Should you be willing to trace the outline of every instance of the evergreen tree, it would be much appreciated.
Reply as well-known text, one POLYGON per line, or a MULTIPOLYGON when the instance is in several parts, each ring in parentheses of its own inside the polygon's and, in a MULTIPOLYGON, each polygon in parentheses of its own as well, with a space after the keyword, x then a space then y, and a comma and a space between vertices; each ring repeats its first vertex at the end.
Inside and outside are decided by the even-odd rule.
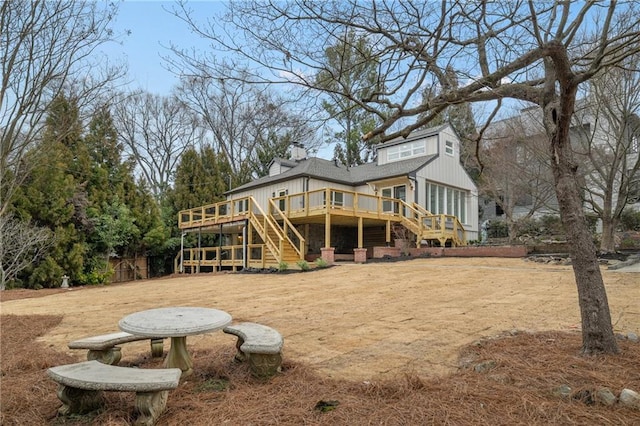
POLYGON ((30 176, 18 190, 14 199, 15 214, 23 220, 30 220, 37 225, 51 229, 55 236, 55 242, 47 257, 40 263, 24 270, 20 277, 24 285, 34 288, 43 287, 54 287, 60 284, 62 275, 66 274, 76 279, 81 275, 84 269, 84 259, 88 249, 84 237, 91 227, 87 214, 86 180, 78 180, 87 177, 83 170, 88 163, 86 153, 82 148, 81 128, 78 109, 75 103, 60 95, 52 104, 47 118, 42 140, 38 146, 27 155, 26 160, 35 165, 30 176))
POLYGON ((332 135, 331 140, 337 142, 333 156, 348 166, 358 165, 368 161, 372 153, 372 147, 378 140, 363 141, 362 136, 375 128, 377 123, 374 117, 359 107, 357 103, 350 99, 333 94, 345 89, 359 98, 368 98, 378 91, 379 87, 378 81, 377 64, 370 45, 365 37, 359 36, 352 30, 347 33, 335 44, 325 49, 326 67, 316 75, 316 84, 325 90, 330 99, 322 101, 322 107, 338 124, 341 130, 332 135))
POLYGON ((173 208, 177 212, 183 210, 217 202, 225 199, 224 193, 233 183, 230 167, 224 156, 217 155, 210 146, 206 146, 198 152, 192 148, 185 152, 177 168, 174 187, 171 199, 173 208))

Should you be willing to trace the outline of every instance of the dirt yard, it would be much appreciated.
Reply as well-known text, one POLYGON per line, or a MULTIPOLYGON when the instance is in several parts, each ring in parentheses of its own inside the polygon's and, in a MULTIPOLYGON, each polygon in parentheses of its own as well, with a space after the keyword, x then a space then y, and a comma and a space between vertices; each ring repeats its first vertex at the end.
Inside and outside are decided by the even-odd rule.
MULTIPOLYGON (((439 258, 390 263, 345 264, 322 270, 291 274, 215 274, 142 281, 119 285, 67 290, 45 296, 2 301, 1 314, 30 315, 64 315, 61 323, 38 339, 55 350, 65 352, 82 360, 85 354, 80 351, 69 351, 66 346, 69 341, 85 336, 117 331, 118 320, 127 314, 145 309, 169 306, 197 306, 221 309, 231 314, 235 321, 253 321, 269 325, 280 331, 285 339, 285 358, 303 363, 324 377, 362 381, 398 377, 408 373, 423 377, 429 377, 456 370, 459 348, 478 339, 513 330, 541 331, 548 330, 580 330, 580 319, 574 277, 570 266, 546 265, 518 259, 472 258, 439 258)), ((615 272, 603 269, 615 331, 623 333, 632 332, 640 334, 640 274, 615 272)), ((235 337, 218 333, 188 337, 188 346, 195 351, 233 346, 235 337)), ((148 353, 148 343, 135 343, 123 347, 123 359, 148 353)), ((194 355, 194 369, 198 369, 198 358, 194 355)))

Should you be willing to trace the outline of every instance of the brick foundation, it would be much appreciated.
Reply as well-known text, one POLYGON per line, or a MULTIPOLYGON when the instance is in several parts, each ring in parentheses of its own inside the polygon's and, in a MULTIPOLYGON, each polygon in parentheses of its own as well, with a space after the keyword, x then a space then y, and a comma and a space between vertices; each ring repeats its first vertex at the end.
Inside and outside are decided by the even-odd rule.
POLYGON ((366 263, 367 255, 367 249, 365 248, 355 248, 354 251, 354 262, 357 263, 366 263))
POLYGON ((399 247, 373 247, 373 253, 372 257, 375 258, 384 258, 385 256, 394 257, 399 257, 401 253, 401 248, 399 247))
POLYGON ((321 248, 321 256, 324 261, 329 265, 333 265, 335 262, 335 248, 333 247, 329 247, 327 248, 321 248))
POLYGON ((434 257, 493 257, 516 258, 526 257, 528 253, 527 247, 522 245, 517 245, 513 246, 478 246, 456 247, 434 247, 408 248, 409 255, 413 257, 419 257, 427 254, 434 257))

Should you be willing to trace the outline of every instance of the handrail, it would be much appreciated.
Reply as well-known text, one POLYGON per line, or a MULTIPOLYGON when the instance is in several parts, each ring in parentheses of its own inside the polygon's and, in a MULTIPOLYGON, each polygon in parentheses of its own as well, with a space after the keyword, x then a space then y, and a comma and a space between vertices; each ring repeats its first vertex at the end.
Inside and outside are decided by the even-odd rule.
MULTIPOLYGON (((270 207, 274 209, 276 213, 278 213, 282 219, 285 226, 282 228, 284 239, 286 239, 295 250, 298 255, 299 259, 304 259, 304 246, 306 241, 299 232, 282 211, 276 204, 273 199, 269 199, 269 203, 270 207), (296 244, 290 239, 288 235, 287 230, 291 230, 298 239, 299 243, 299 247, 296 247, 296 244)), ((273 217, 270 213, 269 217, 273 217)))
MULTIPOLYGON (((280 242, 279 240, 277 246, 267 231, 267 224, 273 229, 280 241, 282 238, 282 232, 278 229, 278 225, 273 223, 273 221, 262 209, 252 196, 249 196, 251 208, 249 210, 250 219, 251 217, 254 223, 262 225, 261 236, 267 247, 269 249, 276 259, 279 259, 280 247, 280 242), (261 215, 264 221, 262 224, 253 211, 255 207, 261 215)), ((257 231, 260 235, 260 230, 257 231)))
POLYGON ((268 198, 267 215, 252 196, 248 196, 207 205, 193 209, 184 210, 179 213, 179 228, 188 228, 243 218, 249 218, 255 226, 257 232, 263 237, 266 247, 276 258, 280 258, 285 241, 291 245, 301 259, 306 241, 290 220, 312 215, 327 214, 368 215, 383 220, 399 221, 420 239, 437 239, 443 242, 447 239, 455 240, 455 245, 464 245, 466 241, 466 233, 458 218, 452 215, 433 214, 417 203, 408 203, 399 199, 379 195, 361 193, 355 191, 326 187, 320 189, 268 198), (269 232, 277 236, 277 241, 269 236, 269 232), (283 220, 282 227, 278 221, 283 220))
POLYGON ((415 209, 422 214, 426 216, 432 216, 433 214, 417 203, 414 202, 412 205, 414 209, 415 209))

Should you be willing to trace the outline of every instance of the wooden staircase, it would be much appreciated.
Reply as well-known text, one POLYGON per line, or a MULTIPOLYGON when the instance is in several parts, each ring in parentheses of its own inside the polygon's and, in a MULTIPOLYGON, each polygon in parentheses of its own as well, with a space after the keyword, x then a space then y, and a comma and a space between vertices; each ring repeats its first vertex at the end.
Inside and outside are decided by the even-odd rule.
POLYGON ((435 215, 416 203, 410 205, 402 201, 400 207, 402 211, 400 223, 416 236, 416 242, 425 241, 437 241, 443 247, 449 242, 453 247, 466 245, 466 240, 464 228, 456 216, 443 214, 435 215))
POLYGON ((265 264, 277 266, 284 262, 289 264, 297 262, 304 259, 305 247, 305 240, 272 200, 269 204, 268 214, 263 211, 253 197, 248 197, 248 218, 252 226, 263 241, 265 245, 266 251, 264 257, 265 264), (296 240, 298 244, 294 243, 291 237, 296 240), (280 218, 276 221, 276 216, 280 218))

